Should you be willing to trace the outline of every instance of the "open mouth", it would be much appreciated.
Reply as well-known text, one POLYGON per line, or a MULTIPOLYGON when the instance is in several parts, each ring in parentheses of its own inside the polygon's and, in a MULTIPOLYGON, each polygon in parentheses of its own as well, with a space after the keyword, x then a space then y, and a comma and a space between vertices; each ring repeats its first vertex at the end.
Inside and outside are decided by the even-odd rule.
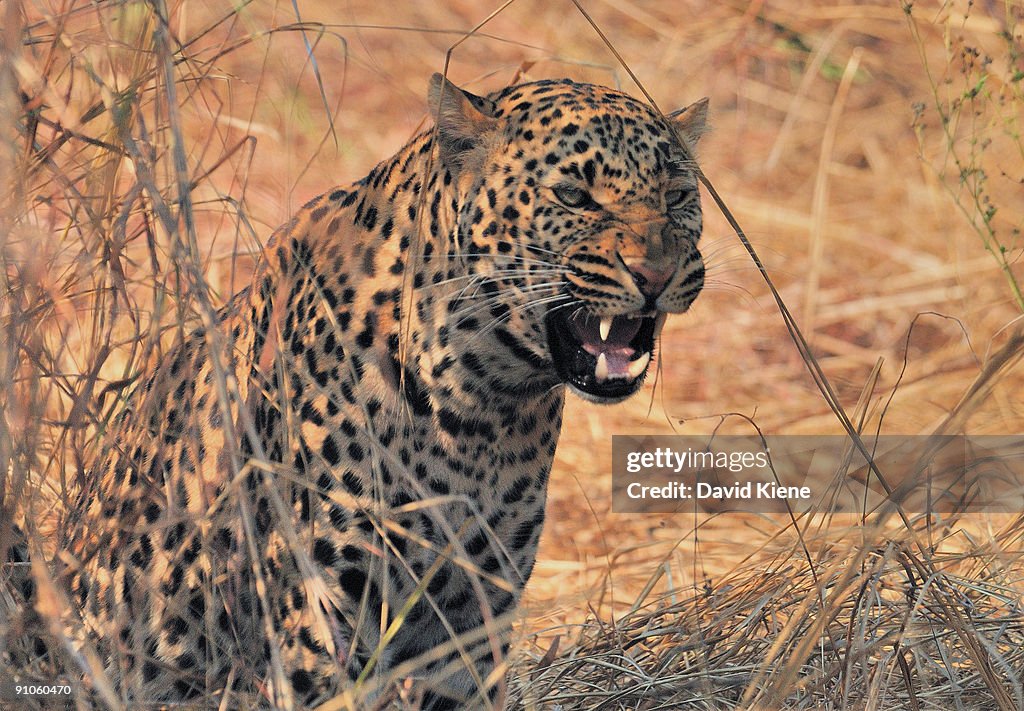
POLYGON ((655 340, 665 322, 666 314, 660 313, 654 317, 627 316, 597 317, 582 307, 571 313, 564 308, 551 311, 545 319, 550 351, 559 377, 580 395, 593 401, 610 403, 623 400, 639 390, 646 375, 653 353, 655 340))

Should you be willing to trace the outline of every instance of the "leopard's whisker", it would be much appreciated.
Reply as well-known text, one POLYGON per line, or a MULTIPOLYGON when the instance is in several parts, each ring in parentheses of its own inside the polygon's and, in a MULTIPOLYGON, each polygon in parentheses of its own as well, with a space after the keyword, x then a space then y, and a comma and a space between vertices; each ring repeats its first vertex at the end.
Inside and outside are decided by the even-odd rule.
MULTIPOLYGON (((489 284, 499 284, 502 288, 497 290, 495 293, 489 294, 486 298, 500 297, 503 293, 512 292, 519 288, 524 288, 516 284, 512 283, 508 283, 502 284, 501 281, 508 282, 511 277, 500 280, 484 278, 476 282, 469 282, 449 299, 449 302, 472 301, 477 304, 481 303, 478 295, 480 290, 489 284)), ((534 283, 533 286, 538 286, 543 284, 560 283, 561 279, 559 282, 542 282, 534 283)))
POLYGON ((528 250, 532 252, 538 252, 550 254, 554 255, 557 257, 562 258, 562 254, 558 252, 548 249, 541 247, 537 245, 528 244, 524 246, 528 250))
POLYGON ((541 271, 531 272, 515 272, 511 271, 506 273, 495 273, 484 277, 478 276, 474 279, 469 279, 462 277, 457 277, 415 287, 415 292, 424 292, 433 290, 456 289, 459 291, 452 291, 451 298, 468 298, 467 292, 471 290, 475 293, 488 284, 497 284, 505 286, 511 286, 503 283, 515 280, 525 281, 532 277, 543 277, 560 276, 562 272, 541 271), (466 282, 464 285, 459 282, 466 282))
MULTIPOLYGON (((560 267, 564 266, 558 262, 542 259, 534 259, 520 255, 496 253, 477 253, 473 255, 473 259, 488 259, 496 261, 503 261, 503 260, 554 267, 560 267)), ((450 257, 464 256, 454 252, 443 253, 443 256, 450 257)))
MULTIPOLYGON (((498 303, 506 299, 508 294, 501 293, 482 298, 466 297, 474 300, 462 308, 452 312, 452 316, 457 319, 459 323, 472 316, 473 314, 487 309, 495 303, 498 303)), ((515 289, 516 293, 524 293, 534 291, 543 291, 560 290, 565 282, 549 282, 545 283, 534 284, 523 288, 515 289)))
MULTIPOLYGON (((470 293, 466 293, 468 289, 462 289, 456 297, 459 300, 477 299, 482 288, 489 284, 493 284, 499 287, 491 296, 500 296, 504 294, 515 294, 516 292, 529 289, 534 290, 539 287, 548 286, 554 284, 563 284, 565 280, 535 282, 522 284, 512 282, 507 277, 503 279, 489 279, 472 285, 473 291, 470 293)), ((552 276, 560 276, 562 273, 556 273, 552 276)))
POLYGON ((740 296, 748 307, 754 307, 757 303, 757 299, 753 293, 748 289, 740 285, 718 280, 706 282, 702 290, 709 291, 723 292, 740 296))
POLYGON ((513 313, 524 311, 533 308, 551 303, 556 303, 564 299, 572 298, 564 293, 548 297, 534 300, 521 304, 510 307, 506 313, 494 318, 480 329, 480 333, 484 333, 488 332, 511 317, 513 313))
POLYGON ((568 303, 561 306, 555 307, 549 310, 549 313, 553 313, 562 309, 567 308, 573 306, 577 306, 577 311, 582 310, 586 308, 585 304, 577 300, 574 299, 568 303))
POLYGON ((517 278, 528 278, 540 275, 561 274, 569 273, 567 269, 546 269, 518 270, 497 270, 484 274, 462 275, 426 284, 416 288, 421 289, 435 288, 461 281, 469 281, 470 285, 477 284, 496 283, 517 278))

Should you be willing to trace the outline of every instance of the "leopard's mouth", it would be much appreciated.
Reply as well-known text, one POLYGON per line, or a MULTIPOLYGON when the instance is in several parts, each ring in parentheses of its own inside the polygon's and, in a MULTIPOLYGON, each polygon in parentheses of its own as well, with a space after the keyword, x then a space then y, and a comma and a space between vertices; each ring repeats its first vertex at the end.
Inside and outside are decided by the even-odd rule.
POLYGON ((583 307, 571 312, 563 308, 549 311, 545 320, 549 347, 557 373, 563 382, 585 399, 602 403, 614 403, 624 400, 639 390, 645 378, 653 354, 655 341, 665 322, 666 314, 660 313, 656 316, 629 316, 597 317, 583 307))

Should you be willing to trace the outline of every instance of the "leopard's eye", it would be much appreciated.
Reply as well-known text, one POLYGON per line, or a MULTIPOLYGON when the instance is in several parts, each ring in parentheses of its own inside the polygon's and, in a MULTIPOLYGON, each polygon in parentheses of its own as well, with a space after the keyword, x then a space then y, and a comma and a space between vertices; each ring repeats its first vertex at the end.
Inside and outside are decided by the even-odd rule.
POLYGON ((586 206, 593 202, 590 194, 584 189, 575 186, 567 185, 560 185, 553 188, 553 191, 557 199, 566 206, 572 208, 578 208, 586 206))
POLYGON ((677 209, 683 206, 690 198, 693 190, 685 189, 668 190, 665 194, 666 205, 668 209, 677 209))

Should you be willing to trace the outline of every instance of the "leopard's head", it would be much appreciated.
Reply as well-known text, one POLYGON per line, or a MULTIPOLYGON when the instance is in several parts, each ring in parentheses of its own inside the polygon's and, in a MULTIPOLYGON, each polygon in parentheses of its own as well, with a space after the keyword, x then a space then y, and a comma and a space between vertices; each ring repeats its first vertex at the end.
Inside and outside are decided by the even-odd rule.
POLYGON ((437 124, 438 156, 454 180, 459 213, 453 246, 473 286, 460 292, 458 308, 480 302, 478 326, 492 332, 514 360, 531 362, 540 380, 561 381, 587 400, 608 403, 623 400, 640 389, 667 314, 686 312, 704 285, 704 265, 697 247, 703 223, 692 150, 704 129, 707 104, 705 99, 666 117, 625 94, 607 88, 565 80, 541 81, 511 87, 486 97, 473 96, 435 75, 430 96, 437 124))

